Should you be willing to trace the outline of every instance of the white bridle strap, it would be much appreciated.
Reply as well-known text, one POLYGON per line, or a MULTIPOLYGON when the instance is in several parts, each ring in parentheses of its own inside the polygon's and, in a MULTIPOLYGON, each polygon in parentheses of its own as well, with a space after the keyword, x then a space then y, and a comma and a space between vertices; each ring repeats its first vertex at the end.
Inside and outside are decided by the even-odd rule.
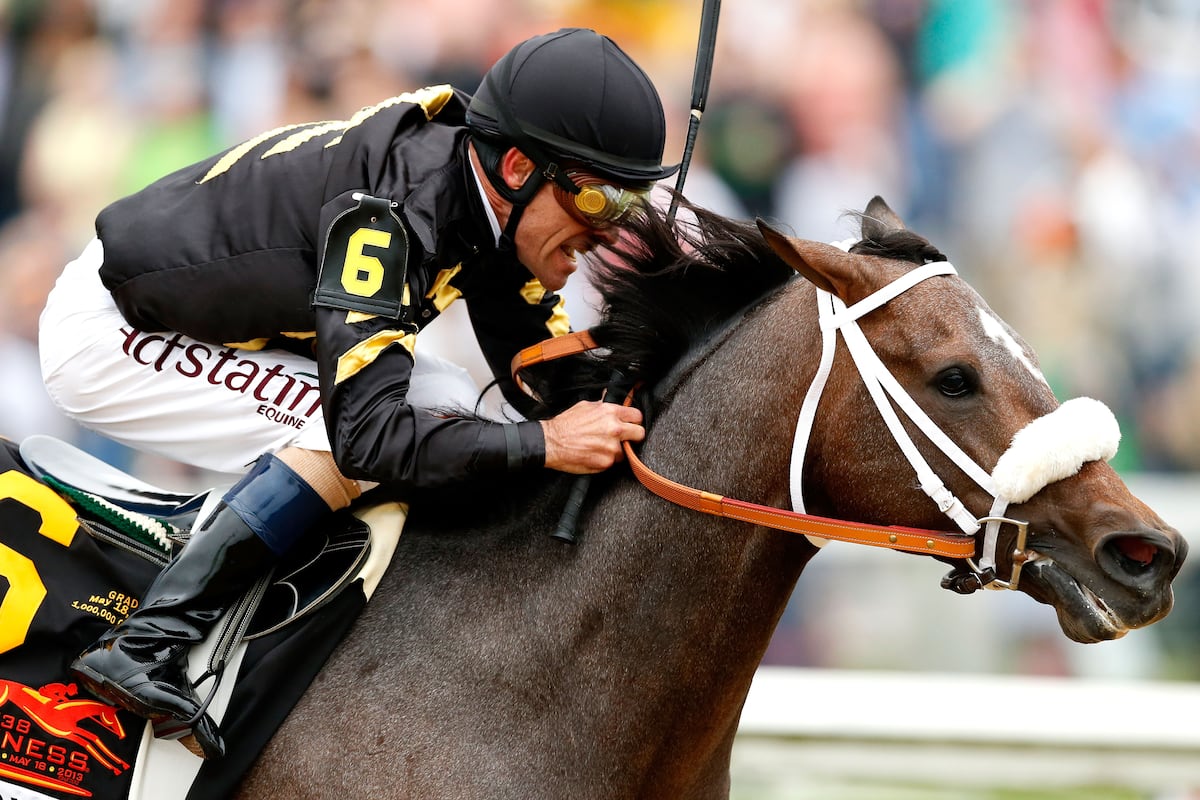
MULTIPOLYGON (((1076 473, 1087 461, 1111 458, 1115 454, 1120 436, 1116 420, 1103 404, 1085 397, 1068 401, 1053 412, 1035 420, 1019 432, 990 474, 958 447, 914 401, 878 357, 856 321, 931 276, 957 274, 949 262, 937 262, 919 267, 849 307, 833 294, 817 288, 816 295, 822 339, 822 357, 800 410, 793 444, 790 480, 793 508, 804 514, 803 466, 816 412, 833 364, 839 330, 868 391, 894 439, 916 473, 922 490, 967 534, 978 533, 981 521, 969 512, 928 465, 899 419, 893 401, 941 452, 993 498, 984 531, 984 539, 977 572, 994 574, 1000 519, 1011 502, 1024 502, 1047 485, 1076 473)), ((1017 586, 1014 577, 1006 589, 1017 586)))
MULTIPOLYGON (((822 333, 822 356, 800 411, 793 446, 790 476, 793 509, 802 513, 805 511, 802 490, 802 469, 809 439, 817 408, 831 370, 836 348, 836 331, 848 322, 852 323, 862 316, 880 307, 918 283, 934 275, 955 274, 954 267, 947 262, 936 262, 911 271, 849 307, 830 293, 818 289, 816 294, 819 312, 819 323, 822 333)), ((846 251, 852 242, 834 244, 846 251)))
POLYGON ((943 261, 930 263, 910 271, 868 296, 848 307, 841 305, 841 310, 821 319, 821 323, 823 330, 826 326, 839 328, 848 323, 853 322, 884 305, 926 279, 938 275, 957 275, 956 271, 952 264, 943 261))
MULTIPOLYGON (((822 329, 822 353, 816 374, 810 384, 799 413, 793 444, 790 466, 790 483, 792 507, 797 512, 806 513, 802 488, 802 476, 807 447, 820 399, 830 373, 836 349, 836 337, 832 332, 822 329)), ((818 290, 816 297, 821 320, 833 314, 831 294, 818 290)), ((819 547, 825 542, 809 537, 819 547)))
POLYGON ((878 358, 856 321, 929 277, 957 274, 949 262, 936 262, 915 269, 849 307, 832 294, 818 289, 817 296, 822 334, 822 358, 801 409, 793 446, 791 480, 793 508, 803 511, 802 473, 804 458, 817 408, 831 368, 836 345, 836 333, 841 332, 866 387, 898 445, 913 468, 923 491, 967 534, 974 534, 980 528, 976 519, 948 489, 922 456, 905 429, 888 398, 890 394, 909 418, 949 457, 986 490, 991 491, 990 476, 954 444, 911 399, 878 358))
POLYGON ((987 473, 949 439, 917 405, 898 383, 879 359, 856 322, 847 322, 840 330, 867 389, 893 437, 916 473, 921 488, 964 533, 973 534, 980 530, 976 519, 950 491, 924 458, 904 427, 887 395, 893 396, 902 410, 935 445, 986 490, 990 490, 991 480, 987 473))

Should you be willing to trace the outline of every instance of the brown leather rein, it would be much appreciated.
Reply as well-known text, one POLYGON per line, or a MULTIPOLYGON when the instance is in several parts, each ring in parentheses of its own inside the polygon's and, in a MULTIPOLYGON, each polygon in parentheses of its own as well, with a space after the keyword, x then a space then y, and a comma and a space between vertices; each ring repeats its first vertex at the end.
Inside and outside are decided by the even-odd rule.
MULTIPOLYGON (((630 442, 626 441, 622 446, 634 475, 643 486, 663 499, 686 508, 715 516, 734 519, 787 532, 890 549, 960 558, 973 558, 977 540, 968 535, 896 526, 885 526, 839 520, 751 503, 684 486, 653 471, 639 459, 630 442)), ((599 347, 587 330, 549 339, 520 351, 512 360, 511 371, 514 379, 523 390, 528 391, 518 375, 524 369, 546 361, 587 352, 599 347)), ((623 400, 627 406, 633 403, 634 389, 623 400)))

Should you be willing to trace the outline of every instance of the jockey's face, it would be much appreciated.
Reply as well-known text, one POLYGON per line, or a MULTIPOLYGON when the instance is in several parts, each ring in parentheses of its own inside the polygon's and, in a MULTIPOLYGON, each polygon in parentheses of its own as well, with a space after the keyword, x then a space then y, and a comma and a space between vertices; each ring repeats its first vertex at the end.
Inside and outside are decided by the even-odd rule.
MULTIPOLYGON (((538 190, 527 206, 518 224, 515 239, 517 257, 548 291, 561 290, 577 267, 577 256, 603 244, 616 242, 617 232, 614 228, 593 228, 580 216, 570 213, 556 198, 552 182, 546 181, 538 190)), ((502 157, 500 165, 501 176, 509 186, 515 189, 524 184, 536 168, 532 161, 513 147, 502 157)), ((506 226, 511 204, 500 201, 497 214, 501 227, 506 226)))
POLYGON ((517 229, 515 240, 518 258, 528 268, 547 290, 556 291, 564 286, 568 278, 577 268, 577 256, 603 244, 610 244, 616 241, 616 230, 612 228, 597 229, 590 226, 565 210, 555 197, 553 185, 548 182, 541 187, 527 207, 517 229))

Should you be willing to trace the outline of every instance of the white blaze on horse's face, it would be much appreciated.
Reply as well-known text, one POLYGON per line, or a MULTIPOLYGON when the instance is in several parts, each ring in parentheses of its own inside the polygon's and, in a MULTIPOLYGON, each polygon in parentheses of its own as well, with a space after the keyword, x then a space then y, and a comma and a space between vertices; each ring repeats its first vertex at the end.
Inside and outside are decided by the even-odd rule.
POLYGON ((977 312, 986 335, 1009 351, 1017 361, 1023 365, 1032 375, 1042 383, 1049 386, 1043 374, 1032 362, 1024 349, 1007 328, 1004 323, 989 310, 983 307, 977 307, 977 312))

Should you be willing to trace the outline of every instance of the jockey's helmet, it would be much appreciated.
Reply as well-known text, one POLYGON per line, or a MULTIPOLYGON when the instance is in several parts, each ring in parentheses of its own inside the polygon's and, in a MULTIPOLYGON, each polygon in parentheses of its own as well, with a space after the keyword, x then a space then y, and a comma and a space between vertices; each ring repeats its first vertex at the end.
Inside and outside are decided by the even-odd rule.
POLYGON ((666 135, 665 117, 658 92, 645 72, 609 38, 588 29, 568 28, 533 37, 515 46, 487 72, 469 105, 466 120, 475 140, 485 145, 484 166, 493 182, 507 198, 524 204, 544 180, 551 180, 564 190, 577 194, 578 189, 566 174, 567 166, 625 186, 642 189, 674 173, 679 167, 661 165, 666 135), (538 177, 514 194, 498 183, 495 170, 498 154, 513 145, 538 165, 538 177))

